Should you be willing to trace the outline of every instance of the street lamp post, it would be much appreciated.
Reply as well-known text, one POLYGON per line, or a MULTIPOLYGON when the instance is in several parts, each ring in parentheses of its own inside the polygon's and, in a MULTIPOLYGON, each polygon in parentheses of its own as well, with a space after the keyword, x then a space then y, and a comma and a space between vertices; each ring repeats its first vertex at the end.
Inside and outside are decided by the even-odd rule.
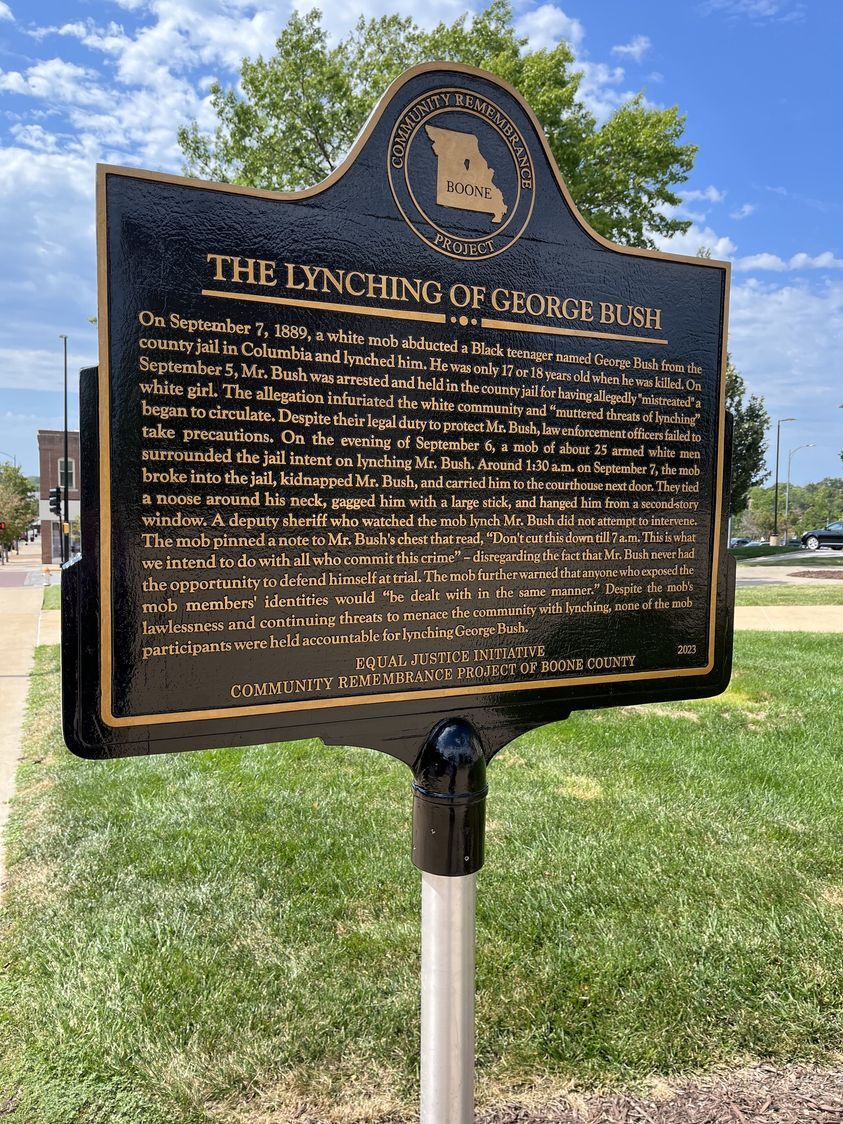
POLYGON ((814 447, 814 443, 808 443, 790 450, 788 456, 788 463, 786 489, 786 496, 784 522, 785 532, 785 545, 787 545, 788 539, 789 493, 791 470, 791 463, 793 455, 801 449, 814 447))
POLYGON ((796 421, 797 419, 790 417, 777 420, 777 429, 775 469, 774 510, 774 519, 773 530, 771 538, 771 545, 778 545, 778 497, 779 475, 780 432, 781 423, 796 421))
POLYGON ((64 506, 64 525, 61 536, 62 550, 61 555, 63 563, 69 560, 70 549, 69 518, 69 493, 68 482, 69 478, 68 419, 67 361, 67 335, 58 336, 63 341, 64 363, 64 481, 59 480, 59 484, 63 486, 64 506))

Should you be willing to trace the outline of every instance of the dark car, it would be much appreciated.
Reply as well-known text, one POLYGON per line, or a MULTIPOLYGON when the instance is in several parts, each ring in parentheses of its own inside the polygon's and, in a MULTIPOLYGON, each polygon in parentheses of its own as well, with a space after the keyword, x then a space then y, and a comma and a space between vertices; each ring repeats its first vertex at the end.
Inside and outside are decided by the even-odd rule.
POLYGON ((830 547, 838 550, 843 549, 843 521, 835 521, 822 529, 807 531, 801 537, 802 545, 810 550, 816 550, 822 547, 830 547))

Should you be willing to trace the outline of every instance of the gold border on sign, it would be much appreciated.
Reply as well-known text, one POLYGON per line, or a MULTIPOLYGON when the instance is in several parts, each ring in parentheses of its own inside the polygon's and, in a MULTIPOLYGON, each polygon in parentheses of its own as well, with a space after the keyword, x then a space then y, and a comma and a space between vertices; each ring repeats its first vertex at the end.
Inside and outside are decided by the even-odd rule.
POLYGON ((277 192, 104 164, 97 164, 96 204, 99 371, 98 390, 99 448, 100 655, 101 719, 110 728, 204 720, 438 698, 463 697, 622 681, 642 681, 707 674, 713 669, 717 589, 723 510, 726 356, 731 263, 617 245, 590 228, 578 210, 561 175, 537 117, 522 95, 504 80, 479 69, 460 64, 430 62, 418 65, 396 78, 379 101, 344 161, 320 184, 295 192, 277 192), (691 264, 703 268, 715 268, 723 273, 719 413, 708 639, 708 660, 704 666, 618 674, 475 686, 442 690, 415 691, 237 707, 128 716, 114 716, 112 687, 114 630, 112 616, 110 403, 109 308, 107 285, 108 249, 106 215, 106 178, 110 175, 280 201, 296 201, 316 196, 338 182, 350 169, 393 98, 403 86, 420 75, 434 72, 469 75, 492 83, 514 98, 531 122, 560 191, 576 222, 597 243, 622 255, 691 264))

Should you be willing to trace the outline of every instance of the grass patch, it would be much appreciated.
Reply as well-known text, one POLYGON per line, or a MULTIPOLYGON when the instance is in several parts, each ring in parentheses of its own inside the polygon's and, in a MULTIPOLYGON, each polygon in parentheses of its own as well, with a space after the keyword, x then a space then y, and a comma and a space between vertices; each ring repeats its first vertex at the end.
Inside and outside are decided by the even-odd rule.
MULTIPOLYGON (((417 1083, 419 875, 411 865, 409 772, 389 758, 359 749, 327 749, 315 741, 100 763, 77 762, 62 747, 58 725, 58 650, 40 648, 33 677, 23 762, 8 838, 9 867, 0 998, 0 1105, 14 1097, 16 1124, 243 1124, 294 1119, 299 1104, 316 1105, 319 1120, 376 1120, 411 1107, 417 1083)), ((843 756, 843 718, 839 636, 745 633, 736 636, 736 676, 720 699, 587 713, 521 737, 491 765, 487 866, 478 880, 478 1059, 487 1099, 519 1085, 619 1084, 757 1059, 822 1061, 839 1049, 843 1027, 843 756)))
POLYGON ((42 608, 44 610, 60 610, 61 606, 61 585, 48 585, 44 589, 42 608))
POLYGON ((751 560, 745 564, 761 567, 773 567, 786 566, 792 569, 808 567, 838 566, 843 564, 843 554, 835 551, 796 558, 782 558, 760 559, 756 561, 751 560))
POLYGON ((816 585, 776 584, 741 587, 736 590, 736 606, 764 606, 843 605, 843 583, 817 583, 816 585))
POLYGON ((738 561, 759 558, 784 554, 792 554, 801 549, 801 547, 781 546, 772 546, 765 544, 758 546, 732 547, 729 551, 738 561))

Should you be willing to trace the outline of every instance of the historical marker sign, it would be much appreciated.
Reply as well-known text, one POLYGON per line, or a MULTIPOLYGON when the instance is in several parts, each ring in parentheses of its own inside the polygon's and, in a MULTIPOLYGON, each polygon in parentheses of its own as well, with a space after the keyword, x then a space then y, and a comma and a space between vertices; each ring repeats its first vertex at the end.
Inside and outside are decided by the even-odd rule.
POLYGON ((435 719, 452 714, 468 715, 496 748, 518 731, 581 707, 716 693, 728 682, 732 599, 723 536, 727 440, 723 396, 728 265, 615 247, 591 232, 577 215, 529 108, 511 88, 470 68, 433 64, 416 68, 394 83, 343 166, 316 188, 287 196, 114 167, 99 168, 100 367, 83 376, 83 557, 65 576, 65 730, 73 751, 95 757, 268 740, 305 733, 384 748, 409 762, 435 719))

